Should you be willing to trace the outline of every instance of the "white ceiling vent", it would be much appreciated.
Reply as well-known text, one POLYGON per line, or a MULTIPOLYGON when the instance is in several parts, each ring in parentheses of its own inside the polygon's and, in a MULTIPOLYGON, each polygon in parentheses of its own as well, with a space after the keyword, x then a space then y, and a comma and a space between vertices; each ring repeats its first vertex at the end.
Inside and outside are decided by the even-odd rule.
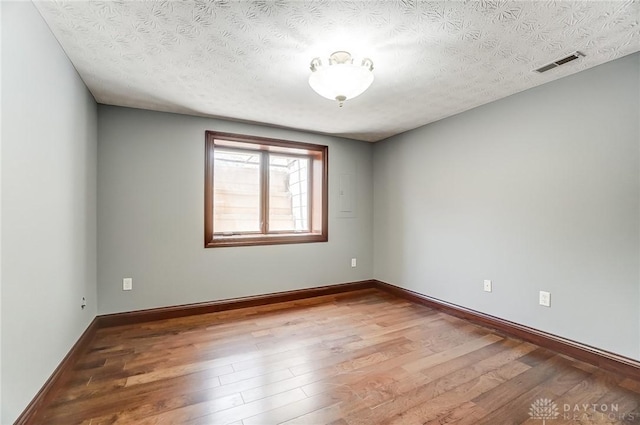
POLYGON ((534 71, 539 73, 543 73, 557 67, 565 64, 572 61, 585 56, 582 52, 577 51, 567 56, 558 60, 534 70, 534 71))

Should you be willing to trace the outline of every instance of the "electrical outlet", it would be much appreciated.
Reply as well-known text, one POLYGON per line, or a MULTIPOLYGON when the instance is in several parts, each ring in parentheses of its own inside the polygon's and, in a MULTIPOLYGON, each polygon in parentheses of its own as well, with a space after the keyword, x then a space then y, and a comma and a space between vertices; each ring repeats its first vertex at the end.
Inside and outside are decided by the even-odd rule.
POLYGON ((123 278, 122 285, 123 285, 122 288, 124 291, 128 291, 132 290, 132 278, 123 278))
POLYGON ((539 304, 543 306, 550 307, 550 293, 545 291, 540 291, 539 294, 539 304))
POLYGON ((353 268, 357 267, 357 260, 356 258, 352 258, 351 261, 351 267, 353 268))
POLYGON ((82 297, 81 302, 81 309, 84 309, 85 308, 87 304, 86 302, 86 298, 84 297, 82 297))
POLYGON ((492 292, 492 281, 490 280, 484 280, 484 291, 487 292, 492 292))

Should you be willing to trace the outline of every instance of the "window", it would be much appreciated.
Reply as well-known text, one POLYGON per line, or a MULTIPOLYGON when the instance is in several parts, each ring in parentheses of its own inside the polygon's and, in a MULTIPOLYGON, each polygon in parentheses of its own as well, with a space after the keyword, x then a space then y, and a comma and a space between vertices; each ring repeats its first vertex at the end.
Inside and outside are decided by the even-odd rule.
POLYGON ((328 240, 327 194, 327 164, 328 150, 327 146, 208 131, 205 138, 205 247, 238 246, 315 242, 324 242, 328 240))

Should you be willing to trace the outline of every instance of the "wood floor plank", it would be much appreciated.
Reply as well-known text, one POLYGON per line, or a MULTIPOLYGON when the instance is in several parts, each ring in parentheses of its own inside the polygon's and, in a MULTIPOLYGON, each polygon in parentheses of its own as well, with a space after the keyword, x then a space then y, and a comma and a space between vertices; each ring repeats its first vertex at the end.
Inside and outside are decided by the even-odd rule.
POLYGON ((242 419, 243 425, 253 425, 276 424, 283 423, 317 410, 324 407, 335 403, 337 399, 335 395, 328 393, 324 393, 312 397, 308 397, 262 413, 257 415, 242 419))
POLYGON ((474 425, 538 424, 542 421, 529 417, 529 407, 537 398, 552 398, 562 410, 565 405, 615 405, 619 411, 616 417, 591 415, 569 422, 556 421, 552 424, 640 424, 640 381, 611 373, 540 347, 496 333, 489 329, 373 289, 309 299, 138 324, 99 329, 92 343, 75 364, 65 385, 49 404, 38 411, 34 423, 40 425, 204 424, 211 425, 308 425, 440 424, 474 425))
MULTIPOLYGON (((556 399, 558 394, 562 394, 586 378, 586 374, 576 369, 565 363, 560 363, 554 368, 555 372, 545 381, 544 385, 537 385, 533 386, 527 391, 517 393, 504 399, 502 405, 491 411, 491 408, 495 407, 495 403, 490 405, 480 403, 473 401, 488 414, 475 423, 482 424, 494 424, 507 418, 509 423, 519 424, 528 419, 531 405, 537 400, 542 399, 556 399)), ((540 368, 544 368, 543 364, 526 371, 529 373, 534 373, 540 368)), ((513 381, 510 381, 502 385, 508 388, 513 381)), ((519 378, 526 378, 523 373, 519 378)), ((460 425, 464 424, 466 422, 461 422, 460 425)), ((516 385, 520 385, 519 381, 516 385)))
POLYGON ((436 365, 444 363, 455 358, 479 349, 498 341, 502 339, 500 336, 494 335, 489 335, 479 338, 457 346, 448 350, 434 354, 430 356, 424 357, 408 364, 404 365, 403 369, 410 373, 416 373, 423 369, 427 369, 436 365))
POLYGON ((431 383, 414 388, 403 393, 389 402, 375 407, 368 412, 359 411, 347 418, 347 422, 351 425, 364 425, 369 423, 402 424, 409 424, 422 423, 430 418, 434 418, 446 411, 452 410, 458 407, 462 402, 470 400, 521 373, 529 367, 517 362, 511 362, 495 370, 484 374, 460 385, 455 386, 448 391, 435 395, 434 390, 435 385, 431 383))
POLYGON ((234 371, 231 365, 219 366, 215 366, 215 361, 205 361, 192 363, 156 370, 146 373, 132 376, 128 378, 125 385, 127 387, 169 378, 178 377, 195 373, 206 371, 209 376, 219 378, 222 384, 226 384, 222 380, 223 377, 228 376, 234 371))
POLYGON ((191 420, 179 422, 182 423, 196 425, 227 424, 244 419, 271 411, 306 398, 306 395, 299 389, 289 390, 289 391, 271 396, 228 409, 219 411, 205 416, 200 416, 191 420))

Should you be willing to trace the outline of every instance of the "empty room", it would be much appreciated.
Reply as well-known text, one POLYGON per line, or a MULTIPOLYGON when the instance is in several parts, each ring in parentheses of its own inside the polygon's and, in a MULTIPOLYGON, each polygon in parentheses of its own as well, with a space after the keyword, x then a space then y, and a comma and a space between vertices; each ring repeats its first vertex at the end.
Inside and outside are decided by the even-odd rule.
POLYGON ((640 1, 205 0, 191 1, 0 0, 1 85, 0 202, 0 425, 204 424, 208 425, 537 424, 640 424, 640 1))

